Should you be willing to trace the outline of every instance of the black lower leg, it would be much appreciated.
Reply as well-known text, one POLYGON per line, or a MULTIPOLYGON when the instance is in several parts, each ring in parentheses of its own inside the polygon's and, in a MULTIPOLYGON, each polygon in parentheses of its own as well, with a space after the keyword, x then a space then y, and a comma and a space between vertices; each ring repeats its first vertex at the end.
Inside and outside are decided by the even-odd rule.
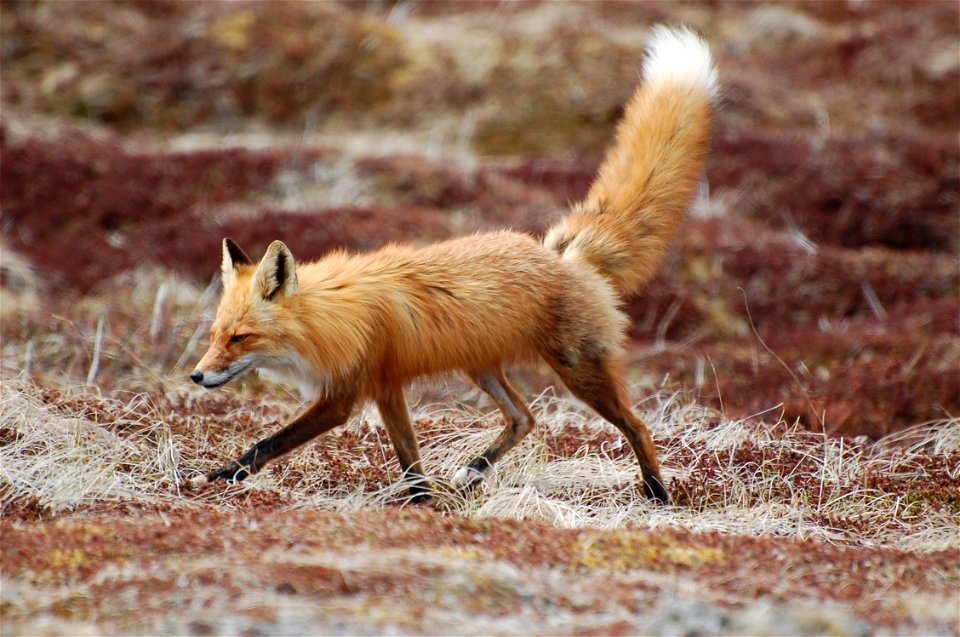
POLYGON ((431 500, 433 491, 431 482, 427 476, 415 470, 407 468, 404 472, 403 478, 408 487, 409 498, 410 502, 417 503, 425 503, 431 500))
POLYGON ((240 461, 234 461, 220 469, 206 474, 206 478, 208 482, 213 482, 221 479, 230 482, 239 482, 243 480, 251 474, 247 467, 241 464, 240 461))
POLYGON ((632 413, 621 382, 622 374, 616 373, 608 361, 596 356, 592 357, 585 354, 576 368, 571 368, 556 360, 548 359, 570 390, 597 411, 600 416, 617 427, 628 441, 637 456, 642 473, 644 495, 649 499, 662 503, 670 503, 670 498, 660 476, 655 447, 644 422, 632 413))
POLYGON ((213 481, 221 479, 231 482, 239 482, 260 470, 267 459, 275 455, 270 453, 276 445, 275 435, 257 443, 237 460, 231 462, 220 469, 207 474, 208 481, 213 481))
POLYGON ((485 451, 470 462, 465 468, 469 472, 476 472, 478 483, 506 453, 516 446, 533 428, 534 418, 522 397, 507 380, 501 369, 493 369, 482 372, 471 373, 471 377, 478 386, 483 391, 492 399, 499 409, 504 419, 504 429, 485 451))
POLYGON ((489 457, 489 452, 485 452, 469 463, 466 467, 469 470, 475 471, 480 474, 484 474, 488 471, 492 469, 494 462, 489 457))
POLYGON ((269 461, 288 452, 321 434, 345 422, 349 416, 353 403, 353 396, 319 400, 280 431, 269 437, 258 442, 238 459, 213 472, 206 474, 208 483, 220 479, 239 482, 258 471, 269 461))
POLYGON ((670 497, 660 478, 651 471, 642 468, 643 476, 643 489, 645 497, 663 504, 669 504, 671 501, 670 497))

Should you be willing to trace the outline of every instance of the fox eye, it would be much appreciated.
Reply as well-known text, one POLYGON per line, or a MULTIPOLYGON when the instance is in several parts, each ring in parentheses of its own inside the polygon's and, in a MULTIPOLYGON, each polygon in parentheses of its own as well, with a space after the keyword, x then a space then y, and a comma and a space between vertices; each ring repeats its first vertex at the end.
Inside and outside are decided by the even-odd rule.
POLYGON ((235 344, 243 342, 250 334, 236 334, 230 338, 229 341, 230 344, 235 344))

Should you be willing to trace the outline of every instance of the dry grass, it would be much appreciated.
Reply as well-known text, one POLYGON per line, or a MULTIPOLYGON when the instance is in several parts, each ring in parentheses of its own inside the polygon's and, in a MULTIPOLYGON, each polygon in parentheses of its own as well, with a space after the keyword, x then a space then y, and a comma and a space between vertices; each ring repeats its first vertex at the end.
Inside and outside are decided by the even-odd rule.
MULTIPOLYGON (((464 494, 445 488, 442 482, 486 446, 499 429, 497 414, 478 415, 441 408, 420 408, 414 413, 421 431, 424 462, 443 490, 436 506, 450 515, 532 520, 563 528, 618 528, 630 524, 762 536, 776 536, 922 551, 957 549, 957 499, 946 490, 890 490, 871 485, 871 476, 884 476, 907 485, 940 469, 950 481, 958 478, 960 442, 956 420, 925 425, 873 444, 859 444, 756 422, 722 420, 675 395, 658 393, 640 406, 661 447, 666 478, 682 506, 652 507, 637 489, 635 462, 612 429, 564 397, 542 396, 535 404, 539 427, 498 468, 495 476, 478 493, 464 494), (556 456, 548 443, 571 438, 578 446, 570 455, 556 456), (598 438, 610 439, 610 450, 590 444, 598 438)), ((233 430, 228 423, 239 418, 255 423, 263 408, 253 408, 253 401, 232 400, 222 417, 202 413, 203 397, 184 391, 174 400, 147 394, 120 399, 100 397, 97 392, 78 388, 58 396, 55 406, 37 388, 7 380, 2 389, 4 445, 0 451, 4 504, 31 498, 53 515, 102 501, 203 503, 226 508, 236 507, 236 491, 265 492, 292 507, 352 513, 394 506, 406 497, 389 442, 374 410, 366 409, 342 430, 297 452, 239 486, 185 494, 181 485, 193 474, 238 453, 277 424, 233 430), (200 413, 186 413, 171 426, 166 417, 176 405, 195 402, 200 413), (337 465, 331 470, 348 479, 333 479, 314 445, 335 454, 337 465)))
POLYGON ((851 443, 756 420, 726 420, 672 392, 645 385, 634 394, 651 396, 637 405, 660 443, 666 478, 680 505, 652 507, 637 488, 635 461, 615 431, 569 399, 547 390, 534 401, 538 427, 503 463, 485 487, 469 495, 443 489, 442 481, 488 443, 500 425, 489 405, 418 406, 414 409, 427 468, 441 481, 442 494, 430 509, 407 507, 390 445, 373 409, 364 409, 346 425, 237 485, 189 491, 185 479, 231 457, 279 425, 293 403, 264 395, 263 387, 210 394, 165 381, 162 389, 133 394, 81 386, 59 391, 6 377, 0 390, 0 519, 5 520, 4 634, 232 634, 262 631, 289 634, 427 633, 440 634, 632 634, 641 626, 650 633, 801 634, 867 634, 877 628, 936 635, 956 632, 951 607, 958 572, 945 558, 957 551, 958 502, 952 492, 928 487, 956 481, 960 451, 957 421, 933 423, 872 444, 851 443), (836 599, 808 587, 823 578, 840 583, 836 599), (897 561, 930 554, 923 567, 901 566, 897 561), (878 474, 905 487, 871 481, 878 474), (866 546, 882 552, 857 557, 866 546), (16 552, 25 540, 31 552, 16 552))
POLYGON ((877 628, 942 635, 957 632, 949 601, 956 593, 959 504, 953 486, 960 472, 958 420, 930 423, 873 443, 826 437, 779 421, 776 409, 749 419, 731 419, 704 407, 673 387, 638 378, 632 392, 655 437, 676 506, 651 506, 638 489, 636 461, 618 433, 564 394, 544 385, 540 371, 518 373, 539 424, 480 491, 462 495, 443 484, 498 433, 499 415, 480 393, 455 379, 420 384, 410 392, 425 463, 442 492, 428 509, 407 506, 395 458, 374 408, 361 409, 345 426, 303 447, 241 484, 191 491, 185 480, 234 457, 279 426, 300 406, 290 392, 252 379, 213 393, 190 386, 184 375, 199 354, 218 294, 159 270, 141 270, 104 282, 97 293, 5 317, 0 395, 0 520, 4 525, 3 634, 365 633, 618 633, 655 632, 864 634, 877 628))
MULTIPOLYGON (((532 401, 538 428, 498 466, 495 476, 478 492, 462 495, 443 483, 490 442, 499 429, 499 414, 478 392, 451 378, 439 406, 429 383, 420 387, 421 403, 414 408, 425 464, 442 491, 436 506, 449 515, 534 520, 562 528, 619 528, 627 524, 801 539, 926 551, 960 548, 956 529, 960 503, 948 486, 960 475, 960 420, 950 419, 922 425, 874 443, 826 437, 778 422, 775 411, 744 420, 727 419, 694 403, 680 393, 646 382, 634 387, 633 395, 647 397, 635 407, 651 426, 677 507, 651 507, 636 487, 636 462, 617 431, 565 395, 549 388, 532 401), (455 408, 446 396, 463 400, 455 408)), ((197 493, 182 490, 186 478, 236 455, 275 428, 299 406, 292 396, 250 380, 235 390, 207 392, 189 387, 181 375, 198 353, 198 343, 215 301, 215 289, 201 290, 159 272, 140 272, 109 283, 99 298, 88 298, 52 333, 42 334, 39 323, 24 320, 18 328, 31 337, 5 343, 0 460, 4 506, 29 498, 54 515, 103 501, 163 502, 235 507, 238 492, 262 492, 285 506, 352 513, 397 505, 405 498, 394 455, 375 409, 365 407, 344 427, 290 455, 241 485, 197 493), (22 366, 28 351, 39 385, 14 378, 14 369, 22 366), (99 366, 98 387, 81 384, 95 364, 99 366), (96 324, 108 325, 97 348, 96 324)))
POLYGON ((0 512, 2 565, 1 634, 960 634, 955 602, 960 585, 960 421, 956 417, 956 273, 948 254, 957 242, 955 207, 957 74, 953 4, 805 3, 784 7, 653 3, 412 3, 357 5, 197 5, 162 2, 78 7, 40 2, 4 10, 4 233, 0 269, 0 512), (187 479, 231 459, 280 427, 300 406, 291 392, 250 378, 214 393, 195 388, 184 378, 204 344, 218 289, 195 282, 216 270, 216 243, 225 232, 248 246, 277 237, 301 237, 303 251, 321 254, 333 245, 364 249, 390 240, 426 241, 479 228, 508 226, 533 232, 586 189, 634 78, 648 26, 657 22, 684 23, 705 34, 718 56, 725 91, 708 172, 714 195, 690 221, 673 262, 635 305, 635 342, 632 396, 656 437, 674 506, 651 506, 640 494, 635 458, 616 431, 550 384, 543 368, 515 372, 540 422, 476 493, 456 493, 445 482, 497 434, 501 418, 483 395, 455 378, 420 384, 409 392, 426 465, 441 491, 432 506, 409 506, 392 449, 373 407, 240 484, 191 490, 187 479), (932 418, 939 418, 872 442, 872 437, 932 418))

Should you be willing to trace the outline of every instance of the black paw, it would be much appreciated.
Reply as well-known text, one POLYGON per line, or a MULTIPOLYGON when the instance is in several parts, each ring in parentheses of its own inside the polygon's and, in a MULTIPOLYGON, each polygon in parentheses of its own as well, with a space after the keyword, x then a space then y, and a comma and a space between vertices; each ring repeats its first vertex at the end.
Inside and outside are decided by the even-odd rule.
POLYGON ((407 501, 414 504, 427 504, 433 500, 433 488, 429 479, 424 476, 409 473, 406 477, 409 495, 407 501))
POLYGON ((659 479, 654 476, 644 476, 643 488, 644 494, 648 499, 665 505, 670 504, 671 500, 669 494, 659 479))
POLYGON ((190 483, 196 486, 202 486, 213 483, 218 480, 223 480, 233 483, 242 481, 250 475, 250 471, 245 467, 235 462, 218 470, 193 478, 190 483))
POLYGON ((434 499, 432 492, 426 491, 421 491, 415 492, 412 489, 406 501, 415 505, 426 505, 431 503, 434 499))

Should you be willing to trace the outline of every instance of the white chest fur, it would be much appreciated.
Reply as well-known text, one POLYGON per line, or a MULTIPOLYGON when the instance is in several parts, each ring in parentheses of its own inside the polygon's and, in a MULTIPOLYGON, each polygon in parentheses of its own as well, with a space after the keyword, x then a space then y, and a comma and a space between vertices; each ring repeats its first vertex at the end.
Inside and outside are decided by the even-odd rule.
POLYGON ((259 375, 266 379, 294 386, 304 401, 311 402, 325 393, 329 382, 329 376, 317 373, 302 357, 295 353, 289 353, 281 356, 273 356, 261 363, 258 368, 259 375))

